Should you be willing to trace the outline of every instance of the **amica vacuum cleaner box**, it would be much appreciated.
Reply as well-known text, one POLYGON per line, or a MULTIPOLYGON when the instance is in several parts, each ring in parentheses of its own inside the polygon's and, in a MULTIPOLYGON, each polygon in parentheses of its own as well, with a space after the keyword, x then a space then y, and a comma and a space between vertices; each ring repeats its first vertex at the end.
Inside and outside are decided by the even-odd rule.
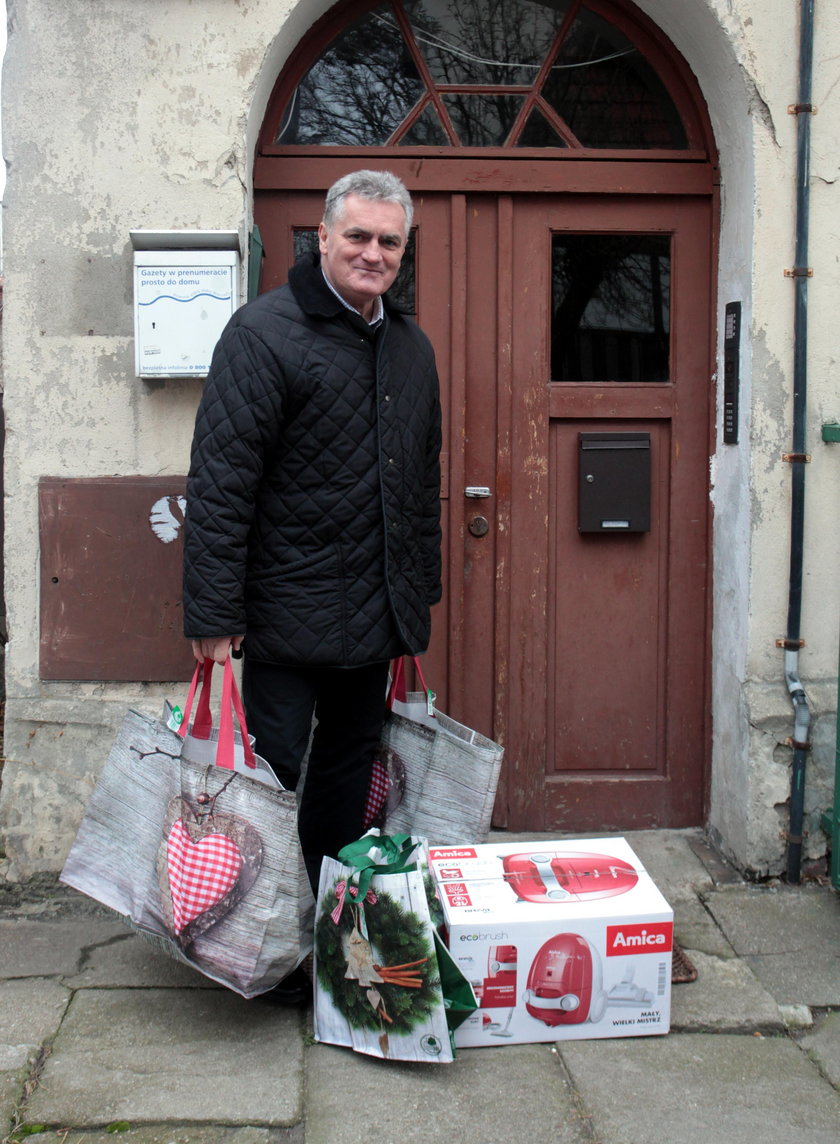
POLYGON ((673 912, 625 839, 613 838, 429 848, 429 860, 444 913, 450 952, 473 986, 480 1007, 456 1032, 455 1043, 461 1047, 667 1033, 669 1029, 673 912))

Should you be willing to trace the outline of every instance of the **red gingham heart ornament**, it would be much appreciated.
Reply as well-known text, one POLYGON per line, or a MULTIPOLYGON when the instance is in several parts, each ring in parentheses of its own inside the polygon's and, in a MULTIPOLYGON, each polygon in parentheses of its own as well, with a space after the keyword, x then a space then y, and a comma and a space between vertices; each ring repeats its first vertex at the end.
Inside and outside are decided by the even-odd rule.
POLYGON ((223 833, 206 833, 196 840, 191 838, 182 820, 178 818, 173 825, 167 840, 166 857, 175 933, 180 934, 195 919, 221 901, 234 887, 239 877, 243 862, 239 848, 233 839, 223 833))
POLYGON ((372 824, 380 825, 379 820, 381 814, 384 823, 384 813, 390 787, 390 782, 386 768, 380 761, 374 760, 372 767, 363 820, 363 828, 368 829, 372 824))
POLYGON ((382 759, 375 759, 372 764, 362 826, 367 830, 372 826, 387 829, 387 819, 389 814, 393 813, 403 800, 406 787, 405 764, 391 748, 381 745, 382 759))

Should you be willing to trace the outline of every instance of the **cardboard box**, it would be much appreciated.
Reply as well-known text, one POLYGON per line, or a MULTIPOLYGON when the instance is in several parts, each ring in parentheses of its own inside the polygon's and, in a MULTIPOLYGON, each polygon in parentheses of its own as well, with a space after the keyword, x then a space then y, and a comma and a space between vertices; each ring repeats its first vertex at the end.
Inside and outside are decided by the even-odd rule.
POLYGON ((669 1031, 673 912, 624 838, 602 838, 430 848, 429 860, 444 913, 450 953, 473 986, 480 1008, 454 1034, 457 1047, 659 1034, 669 1031))

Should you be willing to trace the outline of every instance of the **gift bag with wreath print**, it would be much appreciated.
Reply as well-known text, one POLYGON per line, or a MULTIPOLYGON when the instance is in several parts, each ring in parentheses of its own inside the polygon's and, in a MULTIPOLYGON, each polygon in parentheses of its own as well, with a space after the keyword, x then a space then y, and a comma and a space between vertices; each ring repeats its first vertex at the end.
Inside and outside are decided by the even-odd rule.
POLYGON ((423 854, 423 840, 405 835, 386 836, 373 831, 341 851, 338 860, 327 858, 323 861, 316 912, 315 945, 315 1038, 322 1042, 349 1047, 358 1052, 386 1059, 441 1063, 453 1061, 455 1053, 451 1033, 477 1006, 470 984, 454 964, 434 926, 430 910, 434 892, 423 854))

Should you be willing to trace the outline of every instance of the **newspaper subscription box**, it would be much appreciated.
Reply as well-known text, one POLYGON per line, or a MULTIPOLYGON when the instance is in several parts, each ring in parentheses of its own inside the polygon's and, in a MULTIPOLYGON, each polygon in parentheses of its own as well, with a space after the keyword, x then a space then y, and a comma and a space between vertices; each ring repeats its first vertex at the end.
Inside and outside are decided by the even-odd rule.
POLYGON ((455 1033, 456 1047, 664 1034, 669 1030, 673 912, 624 838, 605 838, 429 848, 429 861, 444 913, 450 953, 473 986, 480 1008, 455 1033))

